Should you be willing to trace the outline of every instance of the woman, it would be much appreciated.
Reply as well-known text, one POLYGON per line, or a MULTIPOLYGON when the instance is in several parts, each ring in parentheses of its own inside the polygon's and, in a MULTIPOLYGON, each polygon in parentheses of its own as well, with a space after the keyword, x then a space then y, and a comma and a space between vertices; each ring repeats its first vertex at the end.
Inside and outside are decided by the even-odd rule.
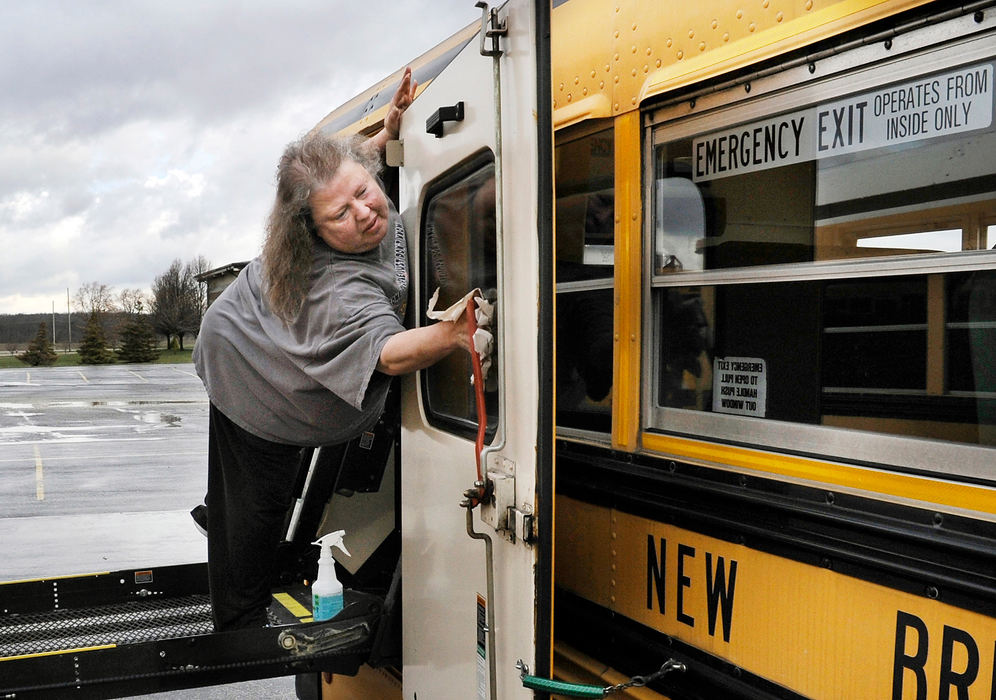
POLYGON ((391 377, 425 368, 459 348, 469 349, 469 336, 462 320, 406 330, 403 323, 409 286, 404 224, 377 180, 384 145, 398 135, 402 114, 412 101, 416 85, 408 69, 392 101, 382 131, 370 141, 310 134, 287 146, 278 166, 276 199, 268 220, 262 255, 250 263, 205 313, 193 359, 210 397, 209 473, 207 498, 209 579, 216 631, 266 624, 272 572, 271 562, 292 497, 300 448, 341 443, 357 436, 375 423, 383 410, 391 377))

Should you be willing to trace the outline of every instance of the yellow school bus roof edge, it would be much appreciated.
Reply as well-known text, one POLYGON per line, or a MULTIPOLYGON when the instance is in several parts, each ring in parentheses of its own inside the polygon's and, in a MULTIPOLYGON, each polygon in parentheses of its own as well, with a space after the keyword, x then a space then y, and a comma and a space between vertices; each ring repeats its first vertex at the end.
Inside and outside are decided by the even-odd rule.
POLYGON ((600 0, 568 0, 555 6, 552 31, 554 123, 558 129, 583 119, 613 117, 639 107, 645 99, 754 64, 925 4, 924 0, 752 0, 734 5, 736 10, 710 16, 703 13, 697 3, 663 3, 656 0, 605 3, 600 0))

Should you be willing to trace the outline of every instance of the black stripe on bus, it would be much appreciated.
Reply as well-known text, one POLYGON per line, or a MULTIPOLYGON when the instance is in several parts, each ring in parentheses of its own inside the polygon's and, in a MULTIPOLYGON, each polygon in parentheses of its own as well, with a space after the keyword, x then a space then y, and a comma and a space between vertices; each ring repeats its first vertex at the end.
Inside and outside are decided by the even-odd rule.
POLYGON ((996 523, 767 478, 689 464, 664 458, 621 453, 598 447, 559 441, 557 455, 557 493, 599 506, 622 511, 874 583, 990 616, 996 615, 996 523))
POLYGON ((683 672, 672 672, 649 684, 649 688, 675 700, 800 700, 802 696, 713 655, 635 622, 566 591, 558 590, 555 638, 627 675, 645 676, 656 670, 669 658, 684 663, 687 669, 683 672))

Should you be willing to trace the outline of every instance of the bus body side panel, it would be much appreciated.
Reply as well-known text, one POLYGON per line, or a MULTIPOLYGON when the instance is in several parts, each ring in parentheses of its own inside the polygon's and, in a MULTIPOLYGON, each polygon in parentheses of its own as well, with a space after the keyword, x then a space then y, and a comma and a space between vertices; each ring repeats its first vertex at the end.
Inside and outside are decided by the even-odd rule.
POLYGON ((996 525, 967 518, 945 517, 943 531, 935 523, 933 512, 840 495, 828 500, 826 490, 789 486, 772 479, 746 478, 682 462, 648 458, 618 460, 598 449, 563 444, 557 455, 560 466, 557 561, 561 641, 624 668, 633 653, 650 669, 658 663, 650 650, 688 660, 690 677, 673 679, 683 693, 736 680, 747 684, 731 698, 784 689, 806 698, 891 697, 893 687, 931 688, 934 696, 944 674, 971 672, 962 682, 978 697, 989 698, 996 636, 994 582, 996 525), (592 628, 620 638, 618 650, 591 641, 592 628))
POLYGON ((554 17, 589 29, 594 39, 581 46, 566 29, 554 33, 558 182, 558 305, 578 324, 585 299, 613 301, 613 387, 592 392, 600 376, 563 345, 558 348, 558 396, 556 584, 556 642, 566 658, 585 654, 624 676, 647 674, 672 657, 687 667, 650 685, 671 698, 996 698, 996 287, 996 27, 993 6, 898 2, 659 6, 640 15, 641 1, 605 6, 574 0, 559 5, 554 17), (586 213, 613 204, 614 228, 599 228, 586 213), (641 140, 631 139, 628 111, 641 115, 641 140))
POLYGON ((557 128, 592 119, 615 116, 640 107, 644 101, 718 75, 730 73, 924 4, 926 0, 808 0, 804 2, 763 2, 734 8, 716 3, 703 10, 703 5, 692 3, 662 3, 655 0, 609 3, 598 0, 569 0, 554 9, 553 56, 554 121, 557 128), (571 26, 569 31, 556 29, 571 26))

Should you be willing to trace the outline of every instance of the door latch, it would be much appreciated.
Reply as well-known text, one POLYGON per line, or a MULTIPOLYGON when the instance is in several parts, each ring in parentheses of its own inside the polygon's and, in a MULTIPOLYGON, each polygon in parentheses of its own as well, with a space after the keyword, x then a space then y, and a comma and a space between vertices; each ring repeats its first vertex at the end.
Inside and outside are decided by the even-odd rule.
POLYGON ((499 38, 507 35, 508 31, 506 21, 498 19, 498 10, 494 8, 489 9, 487 2, 481 0, 474 5, 482 10, 482 24, 480 44, 480 52, 482 56, 498 57, 503 53, 499 46, 499 38), (486 48, 486 42, 489 38, 491 42, 491 49, 486 48))

